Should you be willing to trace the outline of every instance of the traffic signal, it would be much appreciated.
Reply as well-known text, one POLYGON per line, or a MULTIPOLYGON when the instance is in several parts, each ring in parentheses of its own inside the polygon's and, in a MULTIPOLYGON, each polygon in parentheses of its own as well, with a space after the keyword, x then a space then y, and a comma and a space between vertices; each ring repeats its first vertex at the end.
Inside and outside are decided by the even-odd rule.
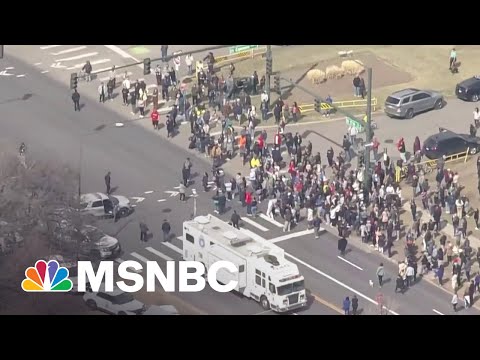
POLYGON ((267 59, 266 62, 266 72, 267 76, 270 75, 272 75, 273 71, 273 63, 272 59, 267 59))
POLYGON ((145 60, 144 58, 144 75, 149 75, 151 72, 151 60, 150 58, 146 58, 145 60))
POLYGON ((281 91, 280 76, 278 75, 277 74, 274 78, 274 87, 275 91, 277 94, 281 95, 281 91))
POLYGON ((321 111, 321 101, 319 99, 315 98, 314 109, 316 112, 320 113, 321 111))
POLYGON ((72 73, 71 75, 70 84, 70 88, 73 90, 77 88, 78 84, 78 78, 77 73, 72 73))

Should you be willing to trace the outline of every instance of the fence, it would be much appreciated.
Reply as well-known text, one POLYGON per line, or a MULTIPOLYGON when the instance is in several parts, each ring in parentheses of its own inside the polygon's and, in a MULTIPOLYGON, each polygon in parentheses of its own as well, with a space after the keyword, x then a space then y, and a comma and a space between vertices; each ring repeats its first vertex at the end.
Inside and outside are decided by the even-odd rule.
MULTIPOLYGON (((367 108, 367 99, 362 99, 360 100, 351 100, 339 101, 333 102, 333 107, 330 104, 325 103, 321 103, 321 110, 330 110, 334 107, 339 108, 349 109, 348 108, 367 108)), ((300 110, 302 113, 314 111, 314 104, 303 104, 299 106, 300 110)), ((372 98, 371 107, 372 105, 372 111, 376 111, 377 103, 378 103, 377 98, 372 98)))
MULTIPOLYGON (((420 162, 415 164, 416 171, 423 170, 427 173, 431 172, 437 168, 438 158, 433 160, 428 160, 420 162)), ((470 152, 470 147, 466 151, 447 156, 443 163, 448 163, 461 160, 464 160, 465 164, 468 160, 470 152)), ((408 165, 404 165, 403 170, 405 174, 407 173, 408 165)))
MULTIPOLYGON (((221 56, 216 57, 214 67, 221 67, 232 61, 242 60, 250 58, 253 58, 257 56, 264 55, 266 52, 266 46, 261 48, 254 48, 244 51, 232 54, 221 56)), ((208 70, 208 65, 202 61, 196 61, 196 73, 198 73, 201 69, 208 70)))

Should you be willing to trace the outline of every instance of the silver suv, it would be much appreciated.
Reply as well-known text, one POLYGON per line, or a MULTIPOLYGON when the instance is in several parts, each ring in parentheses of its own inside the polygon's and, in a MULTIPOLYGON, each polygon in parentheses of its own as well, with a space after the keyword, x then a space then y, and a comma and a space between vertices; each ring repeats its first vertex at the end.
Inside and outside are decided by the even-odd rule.
POLYGON ((391 117, 395 117, 411 119, 417 114, 426 111, 434 109, 441 109, 444 105, 444 100, 443 95, 438 92, 414 89, 410 88, 395 92, 388 97, 385 102, 384 110, 387 115, 391 117))

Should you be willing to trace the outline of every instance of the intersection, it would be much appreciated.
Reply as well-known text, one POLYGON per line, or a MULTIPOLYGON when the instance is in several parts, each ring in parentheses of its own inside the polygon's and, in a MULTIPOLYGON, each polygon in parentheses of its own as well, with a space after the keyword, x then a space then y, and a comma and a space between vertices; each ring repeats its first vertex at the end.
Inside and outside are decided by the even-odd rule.
MULTIPOLYGON (((25 78, 9 77, 1 78, 0 95, 4 117, 1 124, 2 138, 14 145, 24 141, 36 156, 56 161, 61 160, 80 170, 82 174, 82 187, 84 192, 104 191, 103 177, 108 170, 112 172, 112 187, 116 187, 115 193, 129 197, 135 206, 135 213, 117 223, 106 220, 100 225, 109 233, 114 234, 120 240, 124 253, 119 260, 158 261, 163 268, 165 261, 181 260, 181 237, 182 221, 193 216, 193 188, 198 192, 197 207, 203 214, 213 212, 212 194, 201 191, 201 174, 211 171, 211 165, 200 158, 193 158, 192 153, 185 149, 185 143, 174 143, 167 140, 163 132, 153 132, 146 123, 133 121, 119 109, 117 102, 98 104, 96 97, 96 84, 81 84, 83 111, 74 114, 67 87, 70 74, 88 59, 100 69, 132 62, 130 58, 101 45, 45 47, 33 50, 19 47, 12 52, 18 59, 9 58, 7 67, 14 67, 17 74, 26 74, 25 78), (179 201, 177 189, 181 176, 181 166, 186 157, 192 157, 194 182, 187 190, 188 201, 184 203, 179 201), (162 219, 166 219, 172 224, 173 240, 167 244, 160 241, 162 219), (145 244, 139 241, 139 221, 147 223, 155 237, 145 244), (127 125, 123 128, 111 126, 120 120, 127 125), (23 61, 29 50, 29 64, 23 61), (32 95, 22 101, 26 94, 32 95), (80 148, 83 154, 80 161, 80 148)), ((241 227, 247 234, 274 242, 285 250, 291 260, 297 263, 305 278, 312 300, 309 307, 294 314, 339 314, 343 297, 356 294, 365 315, 378 313, 376 302, 380 289, 369 286, 369 280, 375 280, 375 271, 382 258, 375 252, 350 244, 351 251, 343 258, 338 256, 336 237, 330 233, 336 229, 327 228, 317 240, 303 223, 288 234, 282 232, 282 224, 260 215, 255 218, 242 218, 241 227)), ((390 304, 390 313, 403 315, 412 314, 440 315, 451 313, 450 295, 425 281, 421 281, 404 294, 394 294, 394 279, 398 269, 392 264, 385 264, 388 281, 381 291, 390 304)), ((175 294, 208 314, 266 314, 257 303, 232 294, 218 294, 209 289, 199 294, 175 294)), ((246 213, 235 200, 226 205, 242 214, 246 213)), ((130 69, 133 78, 143 77, 141 68, 130 69)), ((221 219, 228 223, 230 212, 221 219)), ((478 314, 477 309, 470 309, 468 314, 478 314)))

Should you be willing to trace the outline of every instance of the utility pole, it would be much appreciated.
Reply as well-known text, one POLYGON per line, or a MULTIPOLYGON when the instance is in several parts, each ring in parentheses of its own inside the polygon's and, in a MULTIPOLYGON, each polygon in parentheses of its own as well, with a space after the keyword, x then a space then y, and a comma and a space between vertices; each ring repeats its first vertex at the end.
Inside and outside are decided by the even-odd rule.
MULTIPOLYGON (((372 143, 373 137, 371 123, 372 113, 371 109, 372 95, 372 68, 368 67, 367 70, 367 83, 368 81, 367 90, 367 112, 366 114, 367 118, 365 132, 366 130, 366 144, 368 145, 372 143)), ((364 179, 364 188, 365 193, 369 193, 371 188, 371 167, 370 156, 371 146, 365 146, 364 163, 365 170, 364 179)))
MULTIPOLYGON (((268 96, 269 102, 270 103, 271 83, 271 75, 269 71, 267 69, 266 73, 265 80, 265 90, 268 96)), ((266 56, 266 64, 270 63, 269 62, 273 63, 271 45, 267 45, 266 56)))
POLYGON ((78 178, 78 196, 80 202, 81 194, 81 184, 82 178, 81 178, 83 162, 83 138, 80 139, 79 157, 79 161, 78 178))

